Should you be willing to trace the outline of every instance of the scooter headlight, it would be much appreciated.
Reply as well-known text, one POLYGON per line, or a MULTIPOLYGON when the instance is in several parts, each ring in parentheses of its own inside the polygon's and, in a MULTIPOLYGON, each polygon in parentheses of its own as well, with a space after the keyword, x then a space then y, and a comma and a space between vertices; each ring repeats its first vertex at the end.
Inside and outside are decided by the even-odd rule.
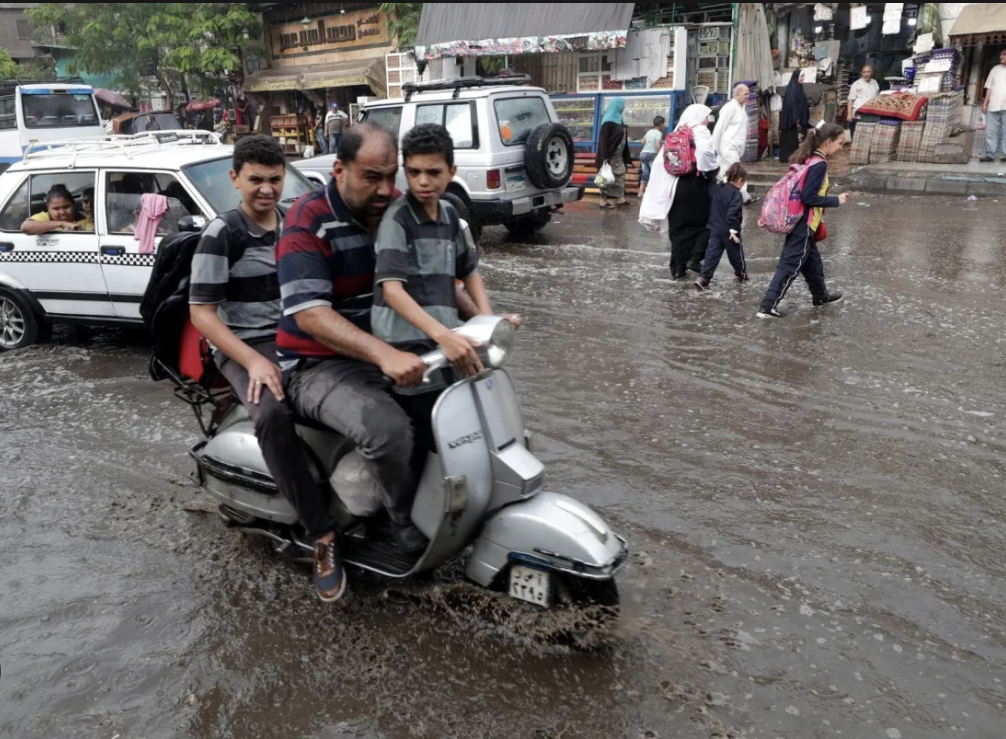
POLYGON ((494 330, 488 344, 486 352, 486 363, 493 368, 501 368, 508 361, 515 342, 515 329, 509 320, 502 319, 494 330))
POLYGON ((472 319, 457 330, 458 333, 475 341, 481 345, 478 351, 480 357, 485 364, 494 369, 502 367, 508 360, 515 343, 515 330, 510 321, 504 318, 495 316, 479 316, 472 319))

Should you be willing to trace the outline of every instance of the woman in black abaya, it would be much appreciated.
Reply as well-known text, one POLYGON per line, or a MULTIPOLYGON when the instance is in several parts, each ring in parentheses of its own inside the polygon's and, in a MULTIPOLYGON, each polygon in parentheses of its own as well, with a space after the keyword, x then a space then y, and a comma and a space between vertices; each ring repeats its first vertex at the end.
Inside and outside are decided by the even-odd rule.
POLYGON ((793 74, 786 90, 779 122, 780 137, 779 150, 779 161, 787 164, 800 145, 800 136, 805 134, 809 127, 809 104, 803 86, 800 81, 800 71, 796 70, 793 74))

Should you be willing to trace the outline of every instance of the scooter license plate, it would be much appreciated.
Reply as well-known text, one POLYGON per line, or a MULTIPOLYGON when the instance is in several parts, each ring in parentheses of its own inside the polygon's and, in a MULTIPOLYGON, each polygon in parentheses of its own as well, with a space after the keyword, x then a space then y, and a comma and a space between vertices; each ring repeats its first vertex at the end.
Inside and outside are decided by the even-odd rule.
POLYGON ((510 569, 510 587, 509 594, 514 599, 535 604, 544 608, 550 607, 552 602, 552 573, 527 567, 515 565, 510 569))

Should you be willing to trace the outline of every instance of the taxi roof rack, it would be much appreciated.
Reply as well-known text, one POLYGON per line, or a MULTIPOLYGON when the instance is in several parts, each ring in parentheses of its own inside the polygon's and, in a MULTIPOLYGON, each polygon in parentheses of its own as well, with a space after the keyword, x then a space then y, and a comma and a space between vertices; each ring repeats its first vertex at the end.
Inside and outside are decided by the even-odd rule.
POLYGON ((410 102, 412 95, 418 92, 424 92, 454 90, 453 98, 458 99, 461 89, 469 89, 505 85, 532 85, 531 75, 521 74, 519 75, 512 75, 488 77, 477 76, 435 81, 426 83, 406 83, 402 85, 402 89, 405 94, 405 102, 410 102))
POLYGON ((210 131, 192 129, 190 130, 151 131, 130 135, 109 135, 97 137, 86 137, 48 142, 36 142, 29 145, 24 152, 22 161, 26 162, 49 158, 64 158, 69 155, 75 160, 79 154, 92 154, 104 152, 117 152, 127 157, 171 144, 190 145, 221 145, 222 141, 219 135, 210 131))

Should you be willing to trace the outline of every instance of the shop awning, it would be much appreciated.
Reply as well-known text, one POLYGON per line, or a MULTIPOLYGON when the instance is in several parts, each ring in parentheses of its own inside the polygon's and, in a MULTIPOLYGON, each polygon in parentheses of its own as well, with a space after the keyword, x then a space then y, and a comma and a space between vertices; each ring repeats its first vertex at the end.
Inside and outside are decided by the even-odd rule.
POLYGON ((308 67, 301 77, 301 90, 332 88, 359 85, 369 86, 380 97, 386 97, 387 77, 384 57, 377 57, 367 60, 338 62, 326 64, 321 64, 308 67))
POLYGON ((504 4, 482 4, 424 3, 416 44, 416 57, 431 59, 452 56, 474 56, 575 51, 596 51, 624 48, 626 35, 630 26, 634 7, 632 3, 601 3, 578 5, 575 13, 569 12, 569 4, 518 3, 504 4))
POLYGON ((249 92, 265 92, 294 90, 299 89, 299 78, 304 69, 300 67, 288 67, 262 70, 251 75, 248 79, 245 86, 249 92))
POLYGON ((263 70, 250 76, 245 88, 250 92, 275 92, 295 90, 312 90, 360 85, 369 86, 378 96, 386 96, 386 79, 385 64, 383 56, 367 59, 303 66, 286 67, 263 70))
POLYGON ((635 3, 597 3, 575 5, 575 12, 570 12, 571 6, 565 3, 473 3, 461 5, 454 3, 424 3, 416 45, 429 45, 462 40, 537 37, 542 36, 584 34, 596 32, 625 31, 630 27, 635 3))
POLYGON ((974 3, 963 8, 950 33, 953 38, 963 37, 963 42, 967 45, 983 42, 1000 42, 1006 35, 1006 4, 998 3, 974 3))

